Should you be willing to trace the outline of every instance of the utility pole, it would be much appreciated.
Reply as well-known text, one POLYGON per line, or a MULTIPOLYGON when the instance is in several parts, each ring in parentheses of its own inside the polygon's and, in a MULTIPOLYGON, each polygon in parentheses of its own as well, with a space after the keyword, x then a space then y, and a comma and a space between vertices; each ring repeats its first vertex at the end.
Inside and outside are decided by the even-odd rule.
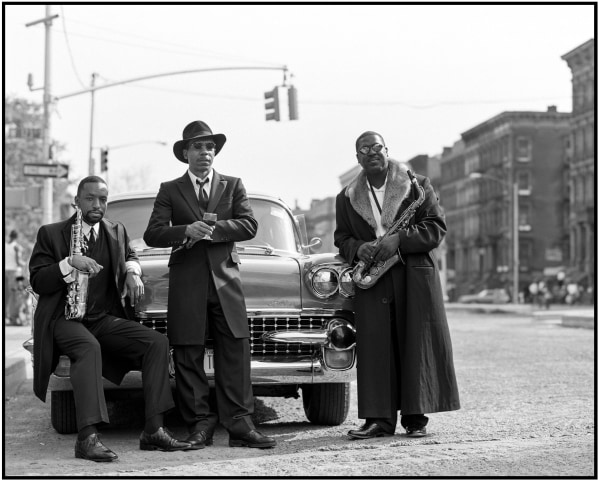
MULTIPOLYGON (((42 125, 43 137, 41 162, 50 163, 52 162, 50 154, 51 132, 51 105, 52 101, 51 90, 51 32, 52 20, 59 15, 51 15, 51 5, 46 5, 45 14, 45 18, 26 24, 27 27, 43 22, 45 25, 45 48, 43 110, 43 127, 42 125)), ((53 181, 51 177, 44 180, 44 191, 42 199, 43 219, 43 224, 50 224, 53 220, 53 181)))
POLYGON ((90 91, 91 97, 91 112, 90 129, 89 152, 89 167, 88 171, 90 176, 95 174, 95 161, 93 155, 93 140, 94 118, 94 112, 95 90, 95 80, 98 73, 92 73, 91 80, 91 87, 90 91))

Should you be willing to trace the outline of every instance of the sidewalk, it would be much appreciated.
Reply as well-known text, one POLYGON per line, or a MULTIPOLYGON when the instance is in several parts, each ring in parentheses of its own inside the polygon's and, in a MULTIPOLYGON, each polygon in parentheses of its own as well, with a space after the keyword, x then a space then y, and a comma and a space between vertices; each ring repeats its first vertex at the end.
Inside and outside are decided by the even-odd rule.
POLYGON ((446 303, 446 311, 467 311, 485 313, 531 315, 533 322, 554 322, 563 326, 595 329, 595 307, 591 305, 584 306, 552 305, 547 310, 530 304, 475 304, 453 303, 446 303))
POLYGON ((21 384, 27 379, 33 379, 33 368, 31 360, 31 355, 22 347, 23 343, 31 337, 31 326, 4 326, 4 358, 5 362, 4 371, 4 398, 13 396, 21 384))

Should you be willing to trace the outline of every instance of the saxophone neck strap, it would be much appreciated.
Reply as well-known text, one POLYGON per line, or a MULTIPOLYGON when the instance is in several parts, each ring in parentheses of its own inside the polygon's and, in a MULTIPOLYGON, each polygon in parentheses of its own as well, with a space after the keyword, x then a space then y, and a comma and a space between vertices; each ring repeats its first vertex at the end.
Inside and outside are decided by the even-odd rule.
POLYGON ((382 209, 375 193, 374 189, 372 185, 369 181, 367 181, 377 208, 381 216, 382 212, 382 209))

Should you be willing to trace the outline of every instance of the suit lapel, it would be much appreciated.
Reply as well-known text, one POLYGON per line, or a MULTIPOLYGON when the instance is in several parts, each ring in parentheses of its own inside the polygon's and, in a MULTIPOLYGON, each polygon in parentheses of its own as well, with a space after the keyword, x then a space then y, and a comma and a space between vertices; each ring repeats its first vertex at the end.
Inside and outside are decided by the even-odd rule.
POLYGON ((210 196, 209 199, 209 203, 207 208, 207 212, 215 212, 215 209, 219 202, 227 185, 227 182, 220 174, 213 170, 213 178, 210 196))
POLYGON ((66 223, 62 231, 63 238, 66 246, 67 246, 67 250, 70 255, 70 251, 71 235, 72 227, 75 221, 75 215, 73 215, 66 223))
POLYGON ((118 265, 120 258, 120 252, 117 228, 117 225, 105 219, 103 219, 101 223, 101 230, 103 226, 103 234, 105 235, 108 247, 116 286, 118 286, 118 265))
POLYGON ((179 188, 183 198, 190 208, 198 220, 202 219, 202 214, 200 211, 198 200, 194 187, 187 171, 182 177, 177 180, 177 184, 179 188))

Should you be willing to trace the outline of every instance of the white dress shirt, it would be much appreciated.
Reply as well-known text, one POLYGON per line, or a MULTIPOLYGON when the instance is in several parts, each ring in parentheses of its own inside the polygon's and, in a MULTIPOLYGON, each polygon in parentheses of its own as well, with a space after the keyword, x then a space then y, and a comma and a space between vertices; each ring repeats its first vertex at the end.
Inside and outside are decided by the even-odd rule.
POLYGON ((367 179, 367 186, 369 198, 377 227, 376 232, 376 236, 379 237, 385 234, 386 232, 381 223, 381 215, 371 192, 371 187, 374 191, 380 206, 383 207, 383 203, 384 199, 386 186, 387 182, 387 175, 383 184, 380 188, 376 188, 370 185, 369 181, 367 179))

